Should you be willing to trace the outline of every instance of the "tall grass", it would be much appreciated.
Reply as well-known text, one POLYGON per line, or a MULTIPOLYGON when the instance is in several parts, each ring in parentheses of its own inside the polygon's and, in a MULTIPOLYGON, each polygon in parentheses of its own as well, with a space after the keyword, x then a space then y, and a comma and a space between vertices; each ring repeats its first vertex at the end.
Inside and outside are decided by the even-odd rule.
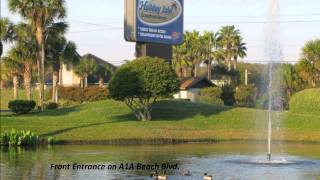
POLYGON ((2 137, 2 141, 3 145, 8 146, 16 147, 21 146, 34 146, 38 144, 39 138, 36 134, 30 131, 23 131, 25 130, 19 131, 14 129, 12 130, 4 133, 2 137))

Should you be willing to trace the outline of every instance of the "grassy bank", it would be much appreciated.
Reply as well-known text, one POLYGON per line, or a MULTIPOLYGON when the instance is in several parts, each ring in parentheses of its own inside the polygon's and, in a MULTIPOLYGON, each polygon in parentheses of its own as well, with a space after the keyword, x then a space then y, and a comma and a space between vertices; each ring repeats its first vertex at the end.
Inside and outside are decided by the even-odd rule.
MULTIPOLYGON (((154 120, 150 122, 138 122, 128 109, 123 103, 107 100, 74 107, 21 116, 16 116, 9 113, 1 113, 1 133, 12 128, 23 130, 31 130, 45 137, 53 136, 65 142, 72 143, 94 143, 98 144, 109 143, 140 143, 138 142, 157 143, 162 142, 164 143, 194 141, 211 141, 234 140, 264 140, 266 136, 267 111, 243 108, 220 107, 209 105, 175 101, 163 101, 155 105, 153 113, 154 120)), ((274 112, 274 132, 273 136, 275 140, 288 141, 320 142, 320 117, 316 115, 291 112, 282 113, 274 112)))
POLYGON ((315 88, 313 89, 308 89, 297 93, 292 96, 290 103, 290 110, 291 112, 300 113, 306 113, 310 114, 319 115, 320 117, 320 88, 315 88))

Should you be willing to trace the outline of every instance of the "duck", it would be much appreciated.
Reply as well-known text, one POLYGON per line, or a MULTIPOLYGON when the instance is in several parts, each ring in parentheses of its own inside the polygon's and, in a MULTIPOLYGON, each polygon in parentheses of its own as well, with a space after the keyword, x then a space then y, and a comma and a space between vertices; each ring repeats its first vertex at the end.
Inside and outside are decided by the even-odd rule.
POLYGON ((207 175, 207 173, 205 173, 203 179, 206 180, 213 180, 212 176, 207 175))
POLYGON ((155 174, 152 174, 151 177, 156 180, 167 180, 168 178, 167 174, 166 176, 166 171, 164 171, 163 175, 159 175, 157 171, 156 170, 155 174))

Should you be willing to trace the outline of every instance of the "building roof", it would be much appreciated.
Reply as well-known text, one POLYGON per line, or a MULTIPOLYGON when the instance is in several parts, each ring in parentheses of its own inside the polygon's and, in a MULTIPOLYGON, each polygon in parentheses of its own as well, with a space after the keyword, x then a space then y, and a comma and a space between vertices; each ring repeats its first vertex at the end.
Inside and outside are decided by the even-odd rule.
POLYGON ((182 79, 180 86, 181 91, 182 90, 186 90, 192 88, 201 88, 213 86, 213 83, 210 81, 205 77, 192 77, 190 78, 186 78, 182 79))
POLYGON ((100 58, 94 55, 89 53, 90 54, 86 54, 82 56, 82 59, 94 59, 98 64, 103 65, 107 65, 114 70, 117 68, 116 66, 108 62, 107 61, 100 58))

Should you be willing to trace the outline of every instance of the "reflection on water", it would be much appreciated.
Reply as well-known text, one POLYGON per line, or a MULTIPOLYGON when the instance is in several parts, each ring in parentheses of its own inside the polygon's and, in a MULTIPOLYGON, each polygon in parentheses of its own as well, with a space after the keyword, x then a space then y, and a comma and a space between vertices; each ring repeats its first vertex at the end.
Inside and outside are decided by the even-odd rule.
POLYGON ((170 179, 200 179, 204 173, 208 173, 216 179, 317 179, 320 175, 320 145, 300 144, 295 144, 279 145, 274 148, 275 153, 274 160, 283 162, 285 161, 291 163, 273 164, 260 163, 265 161, 265 155, 264 153, 265 145, 259 144, 224 143, 220 144, 199 144, 177 145, 153 146, 63 146, 43 147, 35 149, 1 149, 1 179, 5 180, 26 179, 88 179, 92 180, 97 179, 152 179, 148 176, 155 171, 149 170, 71 170, 50 170, 51 164, 93 164, 102 165, 128 163, 159 164, 166 163, 179 165, 179 169, 175 170, 167 170, 170 179), (186 171, 190 171, 191 176, 182 176, 186 171))

